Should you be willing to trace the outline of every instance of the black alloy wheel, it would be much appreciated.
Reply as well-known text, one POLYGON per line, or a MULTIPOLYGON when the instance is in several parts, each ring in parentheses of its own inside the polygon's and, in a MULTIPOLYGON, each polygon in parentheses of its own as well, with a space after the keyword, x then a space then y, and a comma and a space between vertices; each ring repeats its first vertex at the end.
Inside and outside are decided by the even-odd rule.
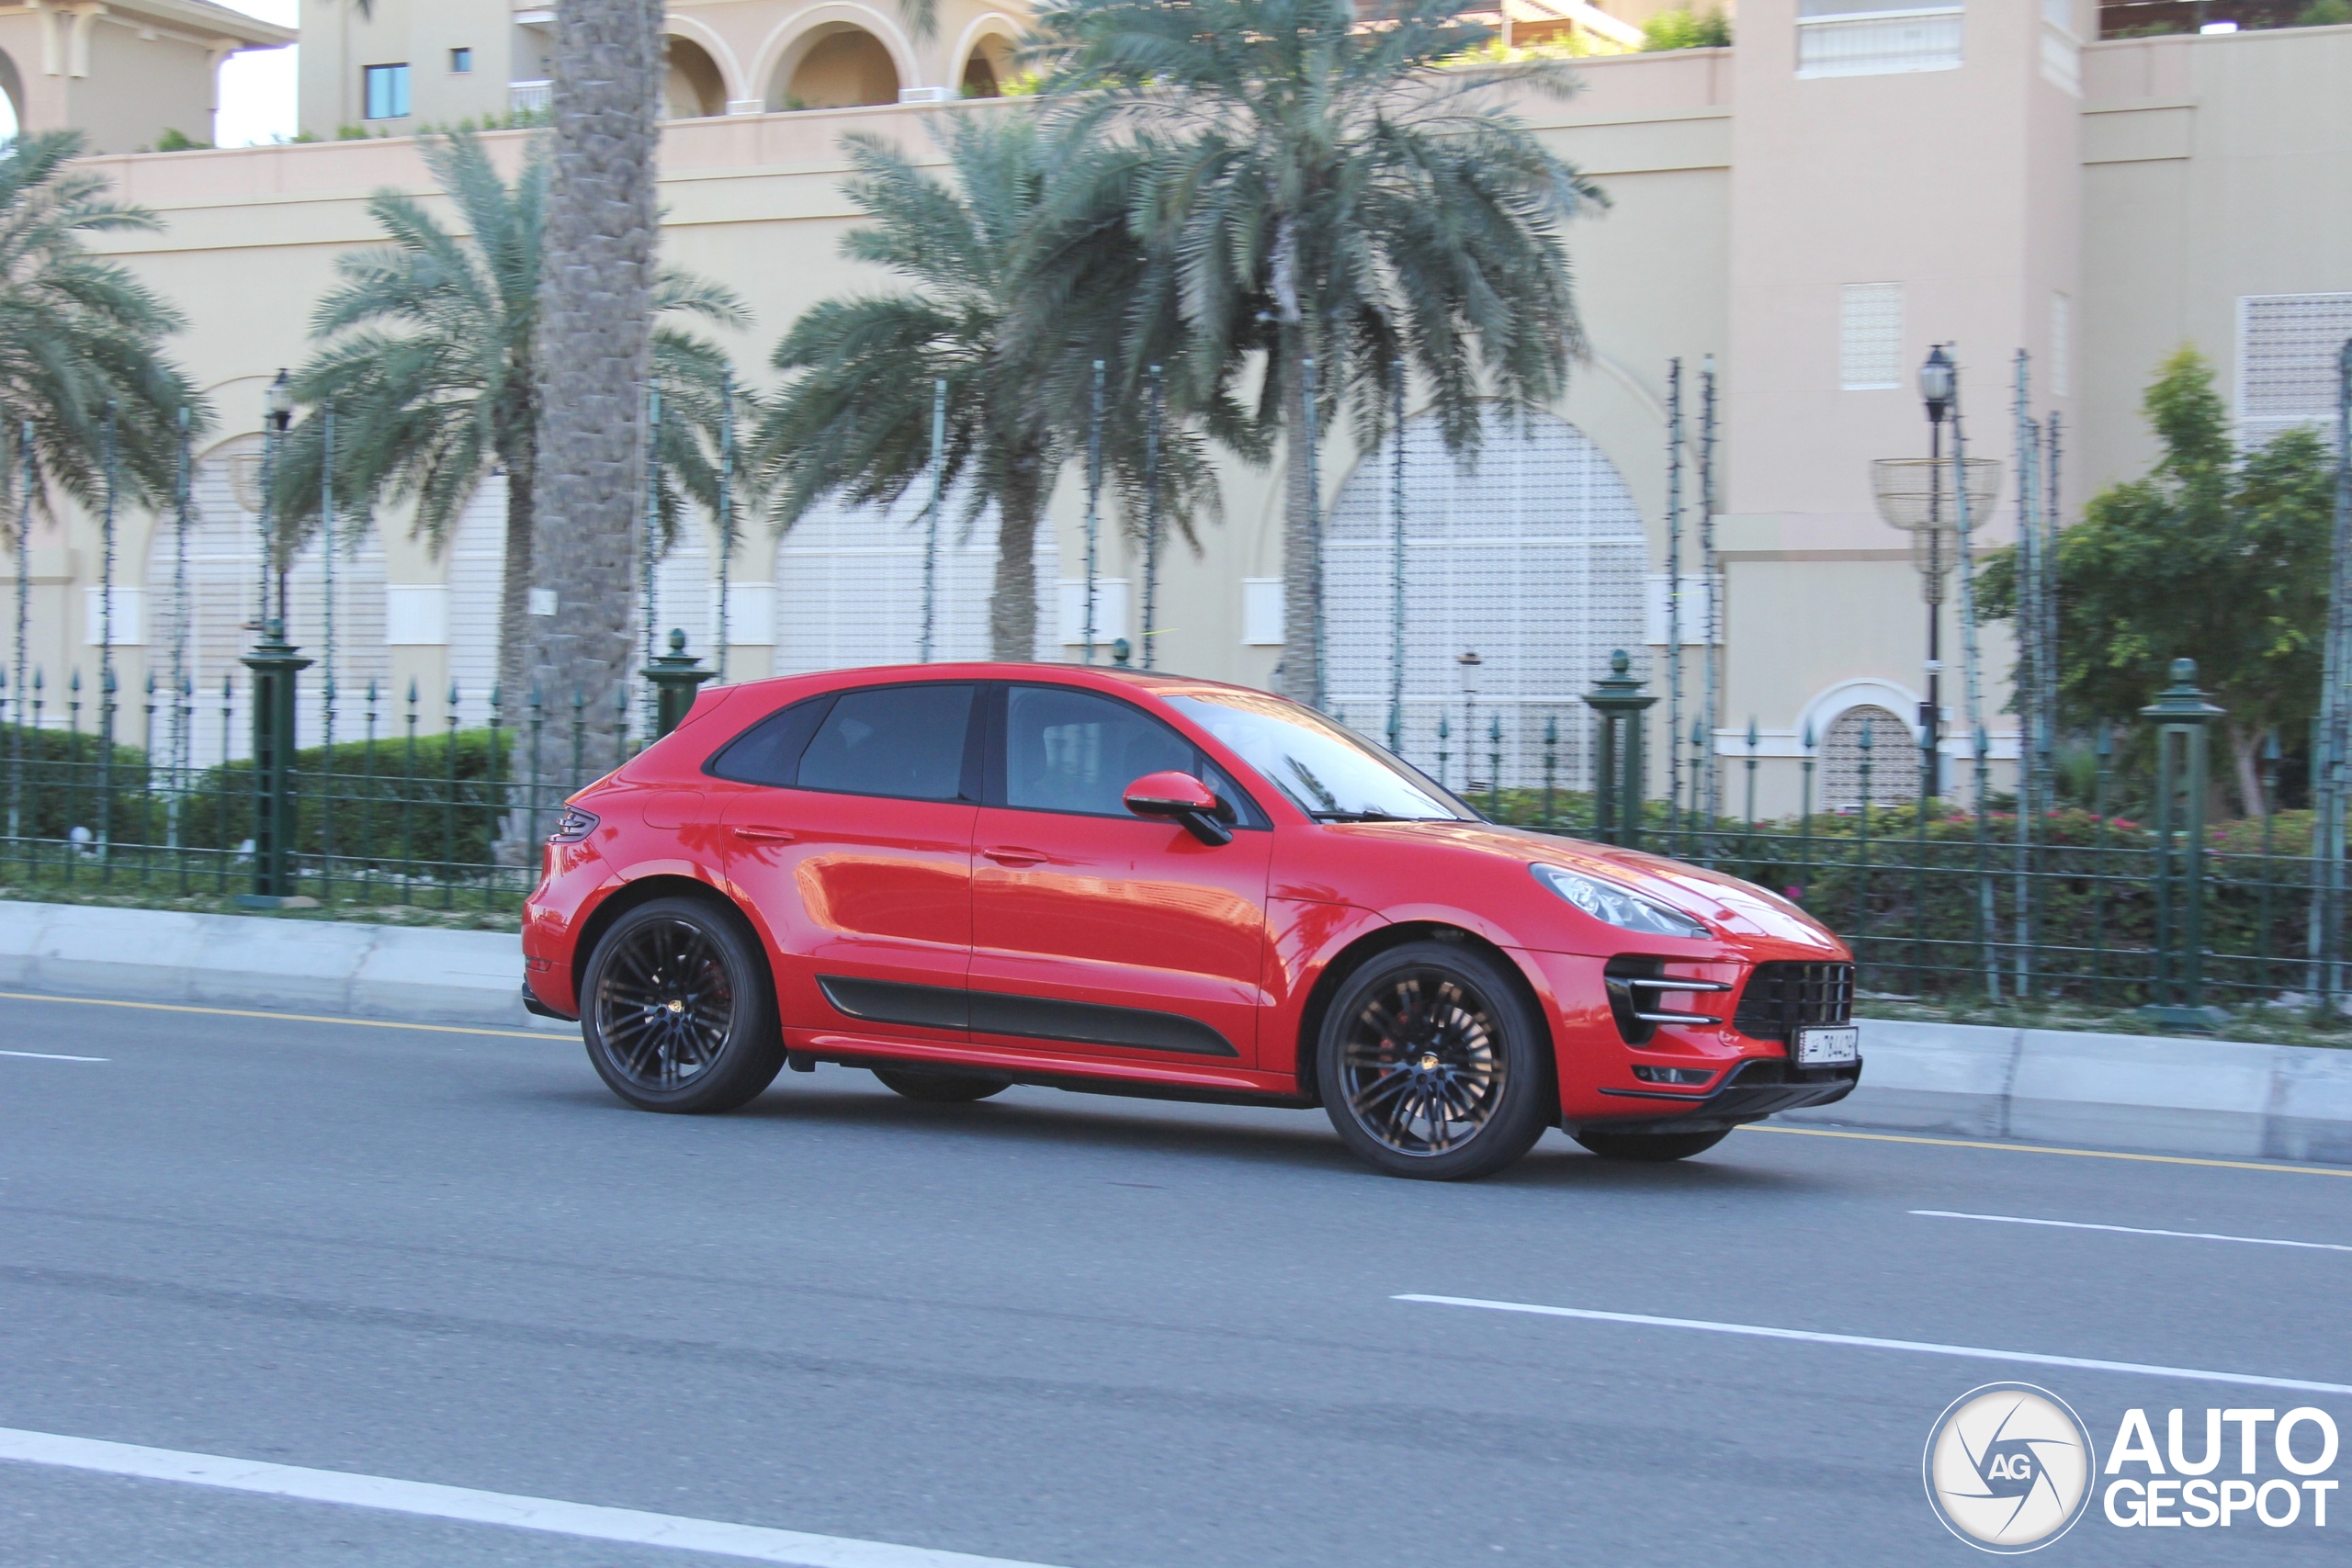
POLYGON ((1463 1179, 1493 1174, 1521 1156, 1556 1115, 1549 1034, 1520 989, 1488 954, 1461 942, 1426 941, 1403 945, 1374 957, 1343 983, 1324 1020, 1317 1066, 1327 1113, 1350 1150, 1385 1173, 1429 1179, 1463 1179))
POLYGON ((628 911, 603 935, 591 956, 582 988, 582 1031, 592 1063, 614 1093, 641 1110, 703 1114, 734 1109, 754 1098, 774 1080, 786 1057, 772 984, 753 938, 732 911, 692 897, 664 897, 628 911))

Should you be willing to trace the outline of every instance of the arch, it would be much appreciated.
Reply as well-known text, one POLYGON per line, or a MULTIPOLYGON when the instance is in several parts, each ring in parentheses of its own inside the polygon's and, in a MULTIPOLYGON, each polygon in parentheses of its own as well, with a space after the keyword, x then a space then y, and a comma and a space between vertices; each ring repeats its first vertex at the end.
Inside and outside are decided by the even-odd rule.
POLYGON ((1829 810, 1839 811, 1858 808, 1863 798, 1861 739, 1866 725, 1870 731, 1868 797, 1871 806, 1887 807, 1917 803, 1920 790, 1920 761, 1914 729, 1897 713, 1872 703, 1858 703, 1844 709, 1820 736, 1821 804, 1829 810))
POLYGON ((12 56, 5 51, 0 51, 0 96, 5 96, 7 123, 0 126, 0 141, 11 141, 22 129, 25 118, 25 96, 21 75, 12 56))
POLYGON ((667 64, 663 91, 663 117, 671 120, 724 116, 729 92, 723 72, 706 48, 695 39, 672 30, 667 37, 667 64))
MULTIPOLYGON (((1405 589, 1401 752, 1435 773, 1442 748, 1452 784, 1489 782, 1491 754, 1499 750, 1505 787, 1544 783, 1546 725, 1555 726, 1555 778, 1563 788, 1589 786, 1590 714, 1580 700, 1618 648, 1642 658, 1642 606, 1648 552, 1642 519, 1623 479, 1605 454, 1574 424, 1549 412, 1530 412, 1518 427, 1489 412, 1476 467, 1465 472, 1444 448, 1436 414, 1425 412, 1407 419, 1404 435, 1405 589), (1465 769, 1462 729, 1467 716, 1476 724, 1475 764, 1465 769), (1456 656, 1477 652, 1472 701, 1456 656), (1501 741, 1491 740, 1491 722, 1500 719, 1501 741)), ((1390 702, 1396 575, 1391 444, 1362 457, 1333 501, 1324 545, 1329 700, 1363 733, 1385 739, 1390 702)))
MULTIPOLYGON (((793 77, 808 54, 826 39, 849 28, 870 36, 886 52, 899 88, 922 81, 910 42, 896 22, 881 11, 854 0, 829 0, 797 14, 776 29, 763 45, 746 85, 755 85, 770 111, 786 108, 793 77)), ((810 104, 802 107, 836 107, 810 104)))
MULTIPOLYGON (((258 463, 263 437, 247 432, 220 441, 197 457, 192 477, 183 667, 195 688, 191 762, 201 767, 221 760, 225 739, 230 756, 244 753, 251 735, 248 672, 240 664, 259 596, 263 550, 258 530, 258 463), (224 674, 232 682, 225 737, 220 692, 224 674)), ((385 558, 379 536, 371 528, 339 549, 334 574, 336 731, 338 739, 359 739, 365 731, 366 689, 372 679, 382 692, 390 673, 385 626, 385 558)), ((288 637, 319 663, 304 672, 297 724, 299 744, 315 745, 323 738, 326 582, 322 539, 315 538, 296 556, 288 574, 288 637)), ((158 518, 145 554, 150 668, 167 680, 174 639, 178 558, 177 532, 168 518, 158 518)))
POLYGON ((699 46, 718 70, 724 102, 737 101, 752 96, 738 55, 725 38, 703 21, 673 11, 664 17, 663 31, 671 37, 689 40, 699 46))
POLYGON ((1021 28, 1002 14, 990 11, 966 26, 947 59, 951 74, 966 97, 991 97, 1001 96, 1002 86, 1019 73, 1018 42, 1021 28), (985 90, 976 90, 976 73, 985 74, 985 90))
POLYGON ((1849 679, 1833 684, 1817 694, 1799 714, 1795 732, 1802 750, 1802 738, 1810 730, 1817 745, 1841 716, 1850 710, 1867 705, 1888 711, 1909 744, 1916 748, 1920 739, 1915 716, 1923 699, 1919 694, 1897 682, 1876 677, 1849 679))
MULTIPOLYGON (((921 649, 928 486, 918 483, 892 507, 860 508, 830 499, 818 504, 778 540, 775 558, 775 605, 773 673, 778 676, 862 665, 914 661, 921 649)), ((992 505, 966 526, 967 502, 952 490, 943 504, 936 571, 933 658, 936 660, 983 660, 989 656, 989 613, 997 560, 998 513, 992 505)), ((1045 661, 1062 657, 1053 611, 1059 570, 1057 541, 1050 518, 1040 516, 1034 550, 1038 616, 1035 658, 1045 661)))

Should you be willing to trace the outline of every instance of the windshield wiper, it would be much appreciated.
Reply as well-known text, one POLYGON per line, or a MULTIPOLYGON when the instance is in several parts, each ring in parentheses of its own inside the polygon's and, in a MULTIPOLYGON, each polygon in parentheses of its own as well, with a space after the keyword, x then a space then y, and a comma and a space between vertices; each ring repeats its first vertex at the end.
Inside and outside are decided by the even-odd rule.
POLYGON ((1316 821, 1360 822, 1419 820, 1424 818, 1413 818, 1401 817, 1377 809, 1349 811, 1327 810, 1309 811, 1308 815, 1316 821))

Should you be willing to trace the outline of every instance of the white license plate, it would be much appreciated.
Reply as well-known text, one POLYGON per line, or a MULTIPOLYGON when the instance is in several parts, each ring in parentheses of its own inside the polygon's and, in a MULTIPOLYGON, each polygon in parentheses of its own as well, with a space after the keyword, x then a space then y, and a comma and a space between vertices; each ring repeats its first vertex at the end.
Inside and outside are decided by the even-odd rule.
POLYGON ((1793 1040, 1793 1061, 1800 1066, 1818 1066, 1849 1064, 1859 1060, 1859 1027, 1854 1025, 1834 1026, 1798 1026, 1793 1040))

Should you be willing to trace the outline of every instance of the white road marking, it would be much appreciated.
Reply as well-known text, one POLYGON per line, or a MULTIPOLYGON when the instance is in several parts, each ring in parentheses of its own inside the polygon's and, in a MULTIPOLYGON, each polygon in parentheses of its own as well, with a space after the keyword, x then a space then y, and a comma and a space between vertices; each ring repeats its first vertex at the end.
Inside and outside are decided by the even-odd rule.
POLYGON ((311 1469, 0 1427, 0 1461, 11 1461, 631 1544, 653 1546, 808 1568, 1046 1568, 1040 1564, 942 1551, 332 1471, 311 1469))
POLYGON ((1781 1328, 1769 1326, 1427 1294, 1398 1294, 1396 1301, 1651 1326, 1671 1327, 1730 1335, 1901 1351, 1951 1357, 2128 1373, 2243 1385, 2352 1395, 2352 1384, 2269 1377, 2213 1371, 1781 1328))
POLYGON ((1928 1210, 1909 1211, 1913 1215, 2082 1230, 2181 1239, 2194 1239, 2352 1253, 2352 1245, 2256 1237, 2213 1233, 2198 1233, 2048 1219, 1928 1210))
POLYGON ((0 1050, 0 1056, 32 1059, 89 1063, 105 1063, 110 1059, 98 1057, 6 1050, 0 1050))

